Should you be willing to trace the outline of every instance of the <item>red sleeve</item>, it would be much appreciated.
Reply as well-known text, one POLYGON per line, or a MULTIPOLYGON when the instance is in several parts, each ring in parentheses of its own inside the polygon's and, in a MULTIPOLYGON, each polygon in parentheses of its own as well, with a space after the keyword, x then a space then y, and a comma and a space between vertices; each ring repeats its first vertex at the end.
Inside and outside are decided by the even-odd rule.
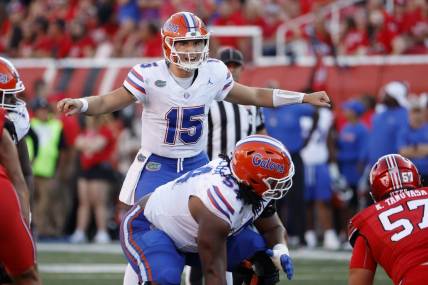
POLYGON ((353 249, 352 256, 350 262, 350 269, 361 268, 369 270, 374 272, 376 271, 377 263, 372 255, 371 251, 364 237, 360 236, 359 235, 356 239, 353 249))

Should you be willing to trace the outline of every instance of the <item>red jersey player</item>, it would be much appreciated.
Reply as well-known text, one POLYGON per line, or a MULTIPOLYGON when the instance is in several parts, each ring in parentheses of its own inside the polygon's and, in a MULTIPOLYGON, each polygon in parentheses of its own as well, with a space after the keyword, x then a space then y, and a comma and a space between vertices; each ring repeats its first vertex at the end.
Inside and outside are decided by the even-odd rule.
POLYGON ((398 154, 390 154, 380 158, 372 168, 370 174, 371 194, 375 204, 360 212, 351 219, 349 227, 349 236, 353 249, 350 265, 349 285, 364 284, 373 284, 377 264, 381 265, 396 285, 418 285, 427 284, 428 280, 428 188, 421 188, 420 176, 416 167, 411 161, 398 154))
POLYGON ((36 285, 41 284, 35 268, 35 247, 27 224, 29 219, 28 215, 29 211, 28 190, 21 170, 16 147, 9 134, 4 128, 5 118, 5 110, 0 108, 0 218, 0 258, 0 265, 4 266, 8 275, 12 277, 14 284, 36 285))

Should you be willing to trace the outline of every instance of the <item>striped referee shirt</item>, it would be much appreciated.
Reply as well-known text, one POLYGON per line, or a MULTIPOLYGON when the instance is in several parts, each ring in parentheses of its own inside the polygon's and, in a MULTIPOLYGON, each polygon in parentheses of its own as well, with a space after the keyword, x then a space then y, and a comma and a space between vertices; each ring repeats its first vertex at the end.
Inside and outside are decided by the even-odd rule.
POLYGON ((264 123, 261 110, 254 106, 245 106, 231 103, 224 101, 214 101, 210 107, 210 110, 208 116, 208 129, 207 152, 210 160, 217 158, 220 153, 222 153, 230 155, 235 147, 236 144, 239 140, 264 129, 264 123))

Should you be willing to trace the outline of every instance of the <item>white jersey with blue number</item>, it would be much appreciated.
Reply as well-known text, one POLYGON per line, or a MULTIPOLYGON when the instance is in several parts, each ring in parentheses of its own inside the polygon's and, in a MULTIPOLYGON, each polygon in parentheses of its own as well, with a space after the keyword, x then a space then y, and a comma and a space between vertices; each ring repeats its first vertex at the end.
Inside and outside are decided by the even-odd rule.
POLYGON ((188 206, 190 196, 198 197, 209 211, 230 225, 230 235, 234 234, 247 225, 253 222, 262 212, 269 202, 269 200, 263 202, 262 209, 256 214, 253 213, 251 205, 244 204, 242 200, 237 198, 238 185, 235 180, 224 174, 230 174, 230 170, 225 160, 217 159, 204 166, 195 170, 189 172, 177 179, 157 188, 151 195, 145 206, 144 213, 145 217, 157 228, 165 232, 172 239, 179 250, 187 252, 197 252, 197 243, 198 225, 191 215, 188 206))
POLYGON ((206 145, 207 117, 210 105, 215 100, 220 101, 224 99, 232 88, 234 83, 231 75, 224 63, 215 59, 208 59, 208 61, 199 68, 194 82, 189 88, 185 89, 176 82, 170 73, 166 61, 162 60, 148 64, 138 64, 131 69, 123 84, 125 88, 144 104, 142 115, 142 129, 141 148, 157 155, 172 158, 184 158, 194 156, 204 150, 206 145))

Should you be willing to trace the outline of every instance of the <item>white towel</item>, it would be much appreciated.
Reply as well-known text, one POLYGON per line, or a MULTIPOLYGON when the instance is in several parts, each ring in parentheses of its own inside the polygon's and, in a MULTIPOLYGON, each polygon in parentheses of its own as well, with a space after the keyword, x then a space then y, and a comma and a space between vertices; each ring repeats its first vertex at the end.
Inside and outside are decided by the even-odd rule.
POLYGON ((142 171, 151 154, 150 152, 146 151, 140 149, 135 158, 133 162, 128 170, 120 191, 119 198, 120 201, 128 205, 134 205, 134 198, 135 190, 139 180, 142 171))

